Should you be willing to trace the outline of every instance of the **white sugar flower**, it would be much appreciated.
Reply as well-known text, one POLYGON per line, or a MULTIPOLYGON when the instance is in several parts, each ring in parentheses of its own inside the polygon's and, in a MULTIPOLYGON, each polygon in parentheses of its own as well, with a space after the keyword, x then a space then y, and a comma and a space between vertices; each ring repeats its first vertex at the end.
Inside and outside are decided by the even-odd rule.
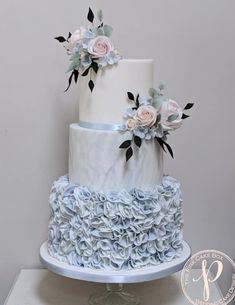
POLYGON ((160 109, 161 119, 161 123, 163 127, 164 130, 174 130, 180 127, 182 123, 182 115, 183 113, 182 108, 173 100, 169 99, 165 101, 163 101, 163 102, 160 109))
POLYGON ((69 39, 68 37, 67 44, 66 43, 65 47, 67 51, 68 55, 71 55, 73 51, 73 49, 76 45, 78 42, 78 41, 82 39, 84 34, 88 31, 87 30, 85 27, 81 27, 75 31, 70 37, 69 39))

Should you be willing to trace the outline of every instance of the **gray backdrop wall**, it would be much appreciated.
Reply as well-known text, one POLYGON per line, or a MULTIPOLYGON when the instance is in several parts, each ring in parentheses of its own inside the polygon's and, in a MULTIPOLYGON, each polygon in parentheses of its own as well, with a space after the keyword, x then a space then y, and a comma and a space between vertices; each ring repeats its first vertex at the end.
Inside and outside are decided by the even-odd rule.
POLYGON ((64 72, 67 68, 68 60, 64 51, 52 37, 75 30, 80 24, 85 24, 88 4, 95 10, 103 8, 105 20, 115 28, 113 39, 126 58, 153 58, 155 62, 155 82, 163 80, 168 84, 167 94, 179 102, 192 101, 196 103, 192 116, 170 139, 175 155, 175 161, 166 156, 165 171, 181 180, 184 197, 185 239, 190 242, 193 252, 205 249, 218 249, 233 257, 235 253, 234 231, 235 227, 234 180, 235 161, 234 121, 235 107, 234 97, 235 45, 235 21, 234 16, 235 0, 157 0, 139 1, 133 0, 119 1, 43 0, 39 1, 25 0, 10 0, 1 2, 0 17, 0 36, 1 40, 0 57, 0 146, 0 185, 1 189, 0 216, 0 304, 5 299, 14 278, 21 268, 34 268, 41 267, 38 255, 39 245, 47 238, 48 210, 48 197, 52 181, 67 172, 68 144, 68 124, 77 120, 77 87, 73 85, 69 92, 64 95, 63 90, 67 84, 67 77, 64 72))

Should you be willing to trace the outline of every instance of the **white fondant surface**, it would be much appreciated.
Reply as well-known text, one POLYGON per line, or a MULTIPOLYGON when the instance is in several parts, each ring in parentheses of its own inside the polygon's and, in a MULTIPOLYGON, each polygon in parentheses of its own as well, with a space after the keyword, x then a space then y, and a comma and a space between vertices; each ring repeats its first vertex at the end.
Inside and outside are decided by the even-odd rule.
POLYGON ((125 157, 125 149, 118 148, 122 142, 133 137, 129 132, 105 131, 93 130, 80 127, 76 124, 70 124, 70 130, 69 165, 69 176, 70 182, 87 186, 95 191, 114 191, 129 190, 133 188, 140 188, 143 190, 151 189, 161 182, 163 174, 163 152, 159 145, 156 141, 144 141, 139 150, 133 143, 134 155, 127 163, 125 157))
POLYGON ((93 70, 92 75, 95 85, 93 92, 91 94, 88 84, 90 76, 84 77, 80 77, 79 82, 79 120, 97 123, 123 123, 123 114, 126 112, 127 108, 132 106, 127 97, 127 91, 129 91, 136 95, 138 94, 146 96, 148 93, 149 88, 153 87, 153 60, 149 59, 143 60, 123 59, 118 62, 117 65, 105 67, 105 69, 98 71, 97 76, 93 70))

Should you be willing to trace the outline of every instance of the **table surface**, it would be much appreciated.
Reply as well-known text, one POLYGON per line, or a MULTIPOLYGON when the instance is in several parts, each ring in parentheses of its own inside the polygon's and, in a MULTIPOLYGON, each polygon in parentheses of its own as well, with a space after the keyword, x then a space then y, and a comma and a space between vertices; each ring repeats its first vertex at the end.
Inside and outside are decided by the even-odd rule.
MULTIPOLYGON (((88 298, 91 293, 104 291, 106 285, 102 284, 76 280, 60 276, 45 269, 39 269, 29 270, 23 269, 19 274, 4 305, 83 305, 88 304, 88 298)), ((171 276, 157 280, 143 283, 127 284, 123 285, 125 290, 140 297, 141 303, 143 305, 189 305, 190 303, 183 294, 180 281, 180 272, 179 272, 171 276)), ((215 285, 213 293, 220 295, 219 289, 215 285)))

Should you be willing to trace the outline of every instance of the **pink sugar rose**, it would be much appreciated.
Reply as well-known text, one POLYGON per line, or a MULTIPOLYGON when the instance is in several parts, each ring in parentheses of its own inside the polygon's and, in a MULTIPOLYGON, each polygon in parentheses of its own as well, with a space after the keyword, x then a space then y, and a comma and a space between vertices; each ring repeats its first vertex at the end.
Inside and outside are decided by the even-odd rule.
POLYGON ((135 118, 138 122, 138 125, 144 127, 151 127, 155 124, 157 117, 157 109, 150 105, 145 105, 147 106, 141 106, 138 108, 136 113, 135 118))
POLYGON ((133 130, 138 126, 138 122, 134 119, 128 119, 126 123, 126 125, 129 130, 133 130))
POLYGON ((88 30, 87 29, 83 27, 81 27, 75 31, 68 40, 67 46, 66 44, 65 47, 67 51, 68 55, 71 55, 74 47, 75 47, 78 41, 83 38, 84 33, 88 30))
POLYGON ((168 99, 162 103, 160 110, 161 118, 161 123, 164 129, 167 130, 174 130, 180 127, 182 123, 182 118, 181 118, 183 113, 182 109, 174 100, 168 99), (172 119, 168 120, 170 116, 175 116, 175 119, 171 120, 172 119))
POLYGON ((115 49, 112 43, 108 37, 106 36, 98 36, 90 41, 88 47, 88 52, 92 55, 97 58, 99 58, 103 57, 108 54, 115 49))

